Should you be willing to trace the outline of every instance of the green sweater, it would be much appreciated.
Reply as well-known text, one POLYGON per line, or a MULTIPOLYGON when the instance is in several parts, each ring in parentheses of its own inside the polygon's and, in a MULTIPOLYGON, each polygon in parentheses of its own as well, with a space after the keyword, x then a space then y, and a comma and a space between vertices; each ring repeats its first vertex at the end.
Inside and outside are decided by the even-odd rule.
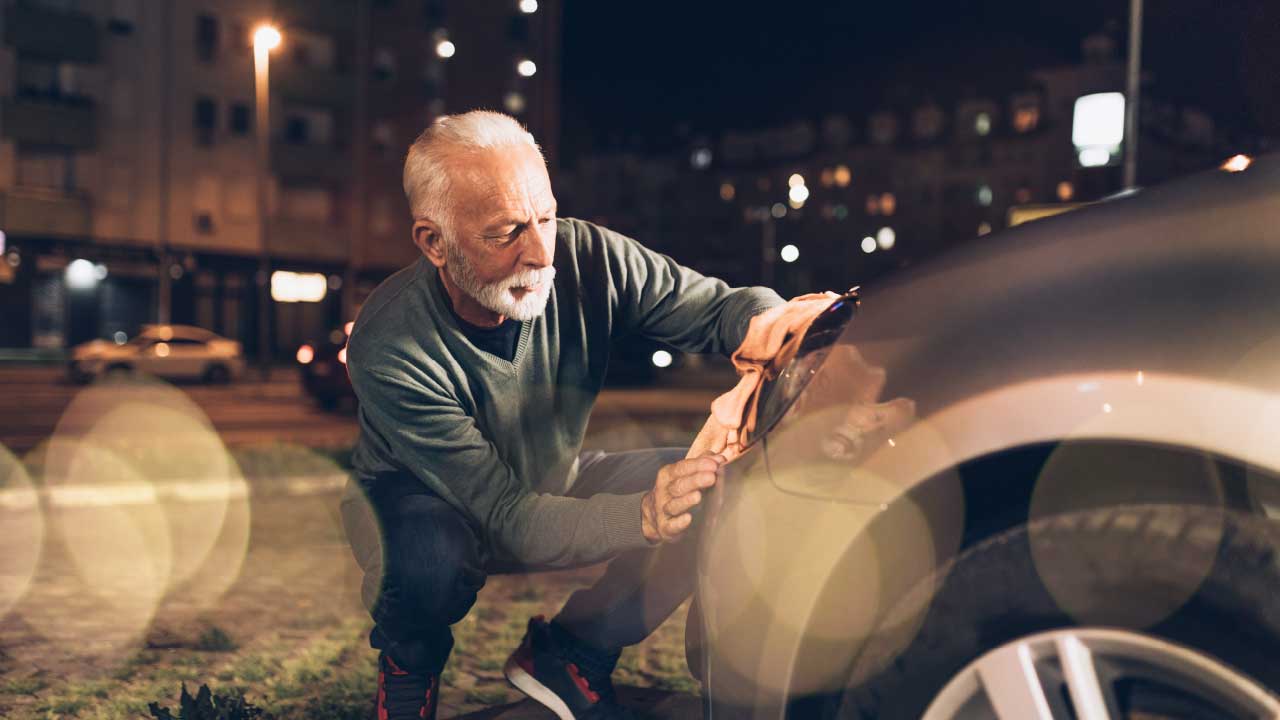
POLYGON ((389 278, 373 292, 357 317, 348 345, 348 370, 359 401, 360 437, 352 458, 358 479, 367 483, 380 472, 408 471, 469 519, 498 558, 539 566, 562 566, 599 561, 623 551, 649 546, 641 531, 641 493, 626 495, 599 494, 584 499, 565 497, 573 483, 588 416, 604 380, 611 338, 637 332, 689 352, 731 353, 740 345, 752 316, 783 301, 765 288, 730 288, 721 281, 698 274, 620 234, 581 220, 559 219, 557 229, 554 284, 544 315, 523 324, 514 359, 509 361, 474 347, 459 328, 435 268, 423 258, 389 278))

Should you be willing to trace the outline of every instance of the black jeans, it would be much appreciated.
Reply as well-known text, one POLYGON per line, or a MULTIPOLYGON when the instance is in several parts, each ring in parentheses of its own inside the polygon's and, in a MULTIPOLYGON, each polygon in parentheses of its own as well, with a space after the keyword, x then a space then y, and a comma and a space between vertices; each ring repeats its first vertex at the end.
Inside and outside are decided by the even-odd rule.
MULTIPOLYGON (((489 574, 543 570, 549 568, 502 566, 495 562, 478 532, 463 515, 408 473, 381 475, 362 487, 352 482, 342 501, 342 521, 356 558, 365 575, 361 594, 376 624, 370 636, 371 646, 389 653, 399 665, 416 672, 440 674, 454 643, 450 626, 466 616, 489 574)), ((621 554, 611 560, 604 574, 592 586, 574 591, 554 621, 588 647, 608 656, 647 637, 691 594, 694 587, 697 519, 692 530, 678 542, 621 554)), ((569 496, 586 497, 603 492, 627 494, 651 489, 659 468, 684 458, 684 449, 668 448, 607 454, 596 451, 581 454, 578 476, 569 496)))

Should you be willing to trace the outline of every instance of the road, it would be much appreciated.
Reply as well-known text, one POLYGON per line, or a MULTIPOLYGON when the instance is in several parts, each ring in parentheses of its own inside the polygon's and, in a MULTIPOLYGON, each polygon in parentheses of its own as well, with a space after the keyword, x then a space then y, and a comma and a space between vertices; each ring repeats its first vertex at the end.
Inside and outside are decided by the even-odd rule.
MULTIPOLYGON (((288 367, 274 370, 269 381, 261 381, 252 370, 247 378, 226 385, 178 384, 174 388, 200 408, 226 447, 275 442, 292 443, 310 447, 336 447, 353 444, 358 432, 353 412, 323 412, 302 391, 296 371, 288 367)), ((709 376, 702 387, 651 389, 607 389, 599 397, 587 446, 609 450, 678 443, 705 418, 716 392, 707 388, 708 383, 727 390, 730 385, 722 376, 709 376)), ((20 457, 54 432, 62 421, 61 432, 73 434, 89 430, 63 415, 73 399, 91 387, 69 384, 59 368, 36 366, 0 366, 0 445, 20 457)))

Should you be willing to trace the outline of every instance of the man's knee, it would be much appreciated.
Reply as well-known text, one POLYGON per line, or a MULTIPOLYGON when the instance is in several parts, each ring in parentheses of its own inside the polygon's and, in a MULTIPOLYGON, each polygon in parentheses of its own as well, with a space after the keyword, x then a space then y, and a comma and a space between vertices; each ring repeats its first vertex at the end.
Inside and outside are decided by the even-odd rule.
POLYGON ((464 617, 474 603, 485 581, 484 562, 480 539, 460 513, 442 500, 431 495, 411 495, 400 498, 387 518, 386 537, 386 577, 383 583, 384 593, 393 593, 398 613, 412 613, 415 624, 426 621, 451 625, 464 617))

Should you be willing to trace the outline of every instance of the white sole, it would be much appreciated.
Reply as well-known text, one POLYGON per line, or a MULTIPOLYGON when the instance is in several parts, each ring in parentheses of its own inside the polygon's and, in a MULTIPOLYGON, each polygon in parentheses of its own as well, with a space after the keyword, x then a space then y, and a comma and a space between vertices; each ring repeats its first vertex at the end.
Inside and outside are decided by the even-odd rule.
POLYGON ((534 700, 544 705, 557 715, 560 720, 576 720, 573 714, 561 698, 537 680, 520 666, 513 658, 509 658, 504 665, 503 672, 505 676, 512 685, 534 700))

